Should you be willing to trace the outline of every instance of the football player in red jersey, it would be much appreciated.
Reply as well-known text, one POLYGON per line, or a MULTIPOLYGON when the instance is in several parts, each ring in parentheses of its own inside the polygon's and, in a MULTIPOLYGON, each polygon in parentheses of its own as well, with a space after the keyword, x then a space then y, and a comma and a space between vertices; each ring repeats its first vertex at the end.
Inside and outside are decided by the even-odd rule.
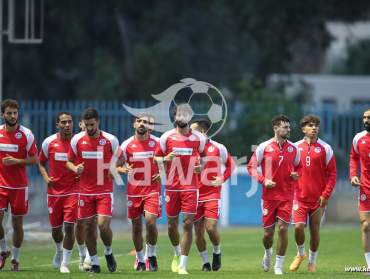
MULTIPOLYGON (((235 165, 231 156, 224 145, 210 139, 208 139, 203 152, 202 169, 200 174, 199 185, 199 194, 197 212, 194 221, 194 225, 196 237, 195 241, 200 255, 203 261, 202 271, 218 271, 221 267, 221 253, 220 236, 217 227, 221 206, 221 189, 222 183, 226 181, 231 175, 235 165), (208 253, 204 236, 206 230, 213 245, 213 257, 211 266, 208 259, 208 253), (222 166, 225 169, 222 171, 222 166)), ((205 120, 198 120, 191 125, 191 128, 200 132, 207 136, 207 133, 211 126, 209 121, 205 120)))
POLYGON ((192 117, 192 112, 189 104, 181 104, 176 107, 174 112, 176 128, 166 132, 161 136, 158 147, 155 154, 158 163, 164 162, 166 169, 166 211, 168 219, 168 234, 174 249, 174 255, 171 266, 171 271, 181 274, 188 274, 186 268, 188 255, 191 248, 193 223, 197 208, 198 184, 198 176, 195 174, 200 172, 200 167, 199 158, 204 149, 206 138, 200 132, 191 130, 189 124, 192 117), (183 216, 183 235, 180 249, 180 240, 178 228, 178 222, 180 211, 183 216))
POLYGON ((160 178, 157 166, 153 159, 158 143, 158 139, 150 134, 150 118, 145 115, 134 118, 133 126, 135 130, 135 134, 121 144, 118 157, 122 158, 122 165, 116 168, 118 172, 128 175, 127 195, 128 217, 132 222, 132 236, 136 252, 136 258, 137 262, 135 270, 140 271, 146 271, 146 261, 142 233, 142 216, 144 216, 146 223, 146 247, 148 255, 149 267, 149 271, 157 271, 158 269, 156 254, 156 248, 158 232, 156 225, 156 220, 160 213, 160 178))
POLYGON ((301 160, 300 177, 296 184, 295 200, 293 207, 293 222, 295 225, 295 237, 298 253, 294 260, 290 266, 290 271, 296 271, 302 262, 306 257, 304 244, 305 240, 304 230, 308 220, 310 232, 310 242, 308 272, 316 272, 316 262, 320 237, 319 232, 322 217, 325 211, 326 206, 336 183, 336 163, 333 150, 330 145, 318 137, 320 126, 320 120, 317 116, 311 115, 307 115, 302 118, 300 122, 300 126, 304 135, 303 139, 295 143, 299 149, 301 154, 301 160))
POLYGON ((368 268, 370 268, 370 108, 363 112, 363 123, 365 130, 355 135, 351 149, 349 167, 350 165, 350 179, 353 187, 359 187, 358 211, 361 224, 362 240, 366 260, 368 268), (360 170, 360 176, 358 175, 360 170))
POLYGON ((1 103, 1 116, 5 123, 0 126, 0 225, 0 269, 4 268, 5 260, 11 254, 6 244, 4 229, 2 224, 4 213, 10 205, 12 215, 13 237, 13 243, 11 265, 11 271, 19 271, 20 248, 23 241, 24 232, 23 231, 23 216, 27 214, 28 210, 28 182, 26 170, 26 166, 33 165, 38 163, 37 149, 33 133, 27 128, 18 123, 19 109, 18 101, 7 99, 1 103))
POLYGON ((57 117, 56 126, 59 131, 44 140, 39 155, 39 169, 47 187, 47 198, 48 202, 49 218, 52 229, 52 236, 56 245, 56 253, 53 260, 53 266, 60 269, 60 273, 70 273, 69 267, 74 241, 74 225, 76 222, 77 215, 78 187, 75 173, 65 167, 68 159, 68 154, 70 147, 70 142, 73 135, 73 120, 70 112, 60 112, 57 117))
POLYGON ((117 151, 119 143, 116 137, 99 129, 99 116, 97 111, 92 108, 87 108, 83 114, 83 119, 86 129, 73 137, 71 141, 71 148, 68 154, 68 158, 67 167, 80 176, 79 183, 79 197, 78 218, 84 221, 86 225, 86 243, 91 257, 92 265, 89 272, 100 273, 100 268, 99 259, 97 255, 96 246, 96 225, 98 225, 101 238, 105 246, 104 252, 108 268, 110 272, 116 271, 116 262, 113 255, 112 248, 112 231, 110 227, 110 222, 113 209, 113 183, 109 168, 104 167, 110 164, 113 156, 117 151))
POLYGON ((283 264, 288 242, 288 226, 290 222, 292 210, 294 194, 294 180, 298 179, 298 174, 296 171, 300 164, 300 153, 297 147, 287 139, 290 137, 290 121, 285 115, 280 115, 272 118, 272 126, 275 134, 273 138, 259 145, 249 162, 247 167, 249 174, 262 184, 263 189, 262 194, 262 210, 263 216, 262 220, 264 229, 263 244, 265 248, 265 252, 262 263, 263 270, 267 272, 271 265, 273 239, 276 223, 278 230, 278 240, 276 252, 276 262, 274 268, 274 272, 277 276, 283 274, 283 264))

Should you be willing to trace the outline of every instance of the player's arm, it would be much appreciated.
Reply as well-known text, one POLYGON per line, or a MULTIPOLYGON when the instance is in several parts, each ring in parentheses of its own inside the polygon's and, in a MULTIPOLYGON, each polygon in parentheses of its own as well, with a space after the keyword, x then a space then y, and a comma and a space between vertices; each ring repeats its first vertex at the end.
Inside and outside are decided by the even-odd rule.
POLYGON ((40 173, 41 174, 46 185, 50 187, 53 185, 54 181, 53 182, 53 177, 50 177, 46 167, 46 164, 48 160, 46 156, 45 155, 43 150, 41 150, 39 156, 39 161, 38 166, 40 173))
POLYGON ((236 164, 234 160, 230 154, 228 154, 227 159, 225 163, 225 170, 223 176, 223 181, 224 181, 228 180, 235 169, 236 168, 236 164))
POLYGON ((24 159, 18 158, 16 158, 8 154, 6 154, 6 155, 2 160, 4 165, 8 166, 15 165, 23 166, 32 165, 38 164, 38 157, 37 155, 33 155, 28 157, 24 159))
POLYGON ((326 205, 334 189, 336 182, 337 173, 336 166, 336 161, 334 156, 333 154, 331 158, 329 161, 326 166, 326 176, 327 174, 326 181, 326 185, 324 190, 321 195, 320 202, 322 207, 326 205))
POLYGON ((360 180, 358 176, 359 165, 360 161, 360 157, 357 151, 355 150, 354 145, 356 143, 353 143, 351 148, 349 165, 350 177, 350 179, 352 186, 356 187, 360 186, 360 180))
POLYGON ((262 158, 257 158, 257 149, 256 151, 252 156, 248 164, 247 165, 247 170, 250 176, 257 180, 259 183, 263 184, 265 180, 265 178, 262 173, 258 171, 258 168, 261 167, 262 158))
POLYGON ((301 154, 299 149, 297 145, 296 147, 296 155, 294 159, 293 166, 294 166, 294 170, 290 175, 294 180, 298 180, 301 175, 301 171, 302 167, 301 162, 301 154))

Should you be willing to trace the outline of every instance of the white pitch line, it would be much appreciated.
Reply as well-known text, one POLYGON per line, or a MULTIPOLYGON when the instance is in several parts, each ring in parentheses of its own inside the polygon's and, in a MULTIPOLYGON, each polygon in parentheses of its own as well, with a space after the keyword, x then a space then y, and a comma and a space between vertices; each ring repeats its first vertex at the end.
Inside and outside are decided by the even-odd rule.
MULTIPOLYGON (((31 269, 37 267, 50 267, 56 270, 58 270, 58 269, 53 267, 52 264, 53 263, 48 263, 50 264, 33 265, 32 267, 23 267, 23 266, 20 268, 25 269, 31 269)), ((121 257, 125 255, 123 254, 114 254, 115 259, 117 257, 121 257)), ((79 260, 74 260, 70 262, 71 264, 78 263, 79 263, 79 260)), ((104 259, 104 257, 99 257, 99 261, 100 260, 104 259)), ((129 255, 130 255, 130 253, 126 254, 129 255)))

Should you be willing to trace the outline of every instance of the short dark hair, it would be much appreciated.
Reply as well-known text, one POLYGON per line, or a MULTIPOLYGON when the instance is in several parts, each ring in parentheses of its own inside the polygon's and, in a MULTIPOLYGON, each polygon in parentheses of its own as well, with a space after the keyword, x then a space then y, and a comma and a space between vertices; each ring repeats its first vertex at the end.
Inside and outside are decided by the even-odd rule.
POLYGON ((320 125, 320 118, 318 116, 314 115, 307 115, 303 117, 300 121, 300 127, 302 128, 311 123, 313 123, 317 125, 320 125))
POLYGON ((133 118, 133 122, 135 122, 137 118, 138 119, 143 118, 143 117, 147 117, 150 123, 151 120, 155 121, 154 120, 154 116, 148 113, 142 113, 138 115, 133 118))
POLYGON ((97 110, 91 107, 89 107, 85 109, 83 113, 81 118, 83 119, 81 120, 87 120, 94 119, 99 120, 99 115, 97 110))
POLYGON ((272 118, 272 127, 278 126, 282 123, 280 122, 286 122, 290 123, 290 121, 288 117, 287 116, 280 114, 282 115, 278 115, 272 118))
POLYGON ((196 123, 203 131, 208 132, 208 130, 209 130, 211 126, 211 122, 207 119, 200 119, 195 121, 192 123, 196 123))
POLYGON ((4 113, 6 108, 8 107, 15 108, 18 110, 19 110, 19 105, 17 101, 13 99, 6 99, 1 102, 1 112, 4 113))
POLYGON ((66 111, 62 111, 58 113, 56 119, 56 123, 59 123, 60 122, 60 118, 63 114, 64 115, 72 116, 72 114, 66 111))
POLYGON ((189 107, 191 106, 187 103, 179 103, 181 104, 177 104, 173 107, 172 111, 172 115, 175 117, 177 113, 178 108, 181 107, 189 107))

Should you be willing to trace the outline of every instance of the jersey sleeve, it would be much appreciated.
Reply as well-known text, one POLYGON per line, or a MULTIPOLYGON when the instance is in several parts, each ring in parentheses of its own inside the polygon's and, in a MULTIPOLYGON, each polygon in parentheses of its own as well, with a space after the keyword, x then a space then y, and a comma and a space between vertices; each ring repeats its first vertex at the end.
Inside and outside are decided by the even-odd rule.
POLYGON ((251 176, 255 179, 260 183, 263 183, 265 179, 265 178, 259 169, 260 169, 263 157, 264 149, 261 145, 259 146, 258 146, 255 152, 252 156, 248 164, 247 165, 247 170, 250 176, 251 176))
POLYGON ((42 142, 42 147, 39 153, 39 161, 43 163, 45 163, 48 159, 48 144, 46 140, 44 140, 43 144, 42 142))
POLYGON ((160 157, 162 157, 166 155, 167 149, 167 138, 164 133, 164 135, 161 136, 159 140, 159 143, 156 148, 155 152, 155 156, 160 157))
POLYGON ((334 189, 336 182, 337 171, 336 168, 336 162, 335 157, 333 151, 331 147, 329 147, 327 151, 326 158, 326 174, 327 176, 326 181, 326 185, 322 195, 325 199, 329 199, 334 189))
POLYGON ((349 178, 352 179, 352 177, 357 176, 358 174, 360 158, 358 152, 357 147, 355 147, 356 142, 353 142, 351 147, 349 163, 349 178))
POLYGON ((37 151, 36 141, 32 132, 31 132, 27 134, 27 147, 26 145, 27 155, 30 157, 37 156, 38 150, 37 151))
POLYGON ((68 160, 72 162, 75 162, 77 158, 77 154, 78 150, 77 147, 78 139, 74 136, 71 141, 70 146, 71 144, 71 147, 68 152, 68 160))

